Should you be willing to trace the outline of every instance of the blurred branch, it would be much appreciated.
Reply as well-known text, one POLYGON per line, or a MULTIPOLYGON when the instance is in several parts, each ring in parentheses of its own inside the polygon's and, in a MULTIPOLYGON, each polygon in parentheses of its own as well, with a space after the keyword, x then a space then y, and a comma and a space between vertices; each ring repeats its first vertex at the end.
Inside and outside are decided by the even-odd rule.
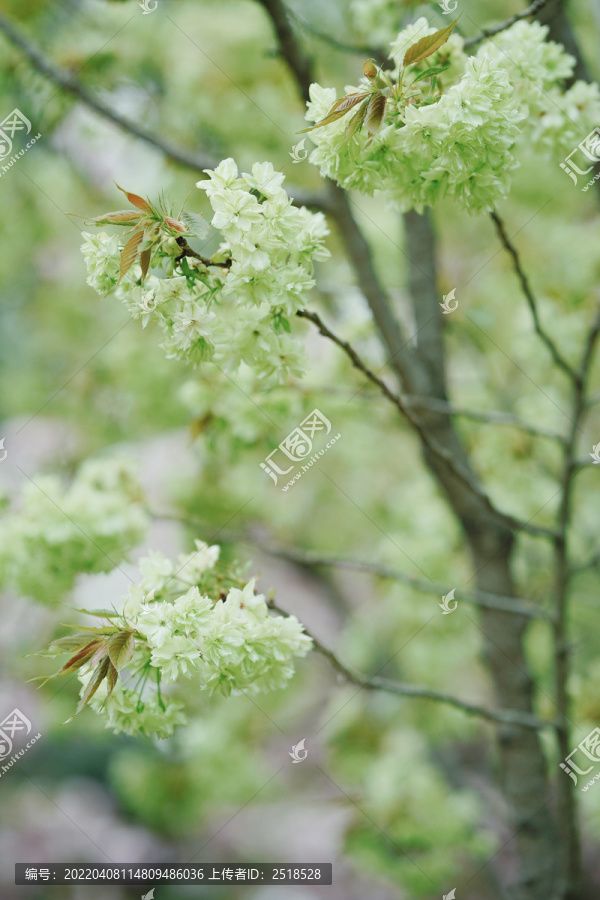
POLYGON ((53 83, 77 97, 93 110, 119 127, 158 149, 167 157, 181 164, 198 171, 215 166, 218 162, 207 156, 194 155, 154 135, 127 117, 120 115, 88 91, 70 71, 59 67, 47 58, 26 38, 16 29, 7 17, 0 13, 0 30, 12 44, 19 48, 23 54, 41 74, 45 76, 53 83))
POLYGON ((290 18, 293 18, 302 29, 324 43, 336 50, 357 55, 365 56, 375 59, 377 63, 382 67, 389 57, 384 48, 367 45, 357 45, 348 43, 340 40, 325 32, 322 32, 297 14, 294 10, 286 5, 284 10, 290 18))
POLYGON ((493 36, 509 28, 517 22, 521 20, 537 14, 545 7, 549 0, 534 0, 534 2, 526 9, 514 15, 499 25, 490 27, 482 30, 479 34, 471 38, 465 40, 464 47, 471 47, 479 43, 485 39, 493 36))
MULTIPOLYGON (((600 306, 589 331, 579 370, 574 375, 571 426, 564 454, 561 497, 558 514, 558 533, 555 539, 556 595, 556 615, 554 625, 555 688, 558 713, 557 735, 560 759, 566 758, 570 752, 571 742, 571 731, 568 713, 570 702, 568 691, 570 664, 567 618, 570 576, 568 533, 572 518, 573 490, 578 463, 577 456, 577 439, 581 421, 586 409, 586 393, 594 352, 600 331, 600 306)), ((581 852, 577 818, 577 808, 572 782, 566 779, 559 779, 557 802, 558 818, 562 831, 561 849, 562 855, 562 868, 570 896, 575 897, 580 888, 581 876, 581 852)))
MULTIPOLYGON (((305 566, 340 568, 363 572, 408 585, 418 591, 440 597, 449 590, 447 585, 423 581, 393 568, 380 564, 341 558, 329 558, 316 554, 259 543, 260 549, 272 556, 305 566)), ((552 621, 552 616, 544 610, 532 603, 512 597, 507 597, 483 591, 461 592, 460 600, 475 605, 507 612, 511 612, 534 618, 552 621)))
POLYGON ((501 242, 512 259, 514 269, 531 312, 536 332, 547 348, 556 365, 572 380, 576 377, 575 371, 559 352, 553 340, 542 327, 539 317, 536 300, 526 275, 522 267, 519 254, 509 238, 503 222, 495 211, 491 211, 490 215, 494 223, 501 242))
POLYGON ((512 414, 500 411, 486 410, 476 410, 428 397, 414 397, 410 395, 402 395, 402 402, 408 406, 412 405, 423 406, 450 416, 462 417, 493 424, 510 426, 538 437, 545 437, 566 444, 566 437, 557 432, 539 427, 527 422, 512 414))
MULTIPOLYGON (((312 639, 315 650, 328 659, 333 668, 350 683, 366 690, 379 690, 401 696, 428 699, 448 705, 474 716, 505 725, 513 725, 538 730, 554 726, 553 722, 544 721, 531 714, 517 710, 494 710, 464 701, 451 695, 430 689, 426 687, 399 682, 376 676, 368 678, 353 671, 341 662, 334 652, 324 646, 303 624, 303 630, 312 639)), ((286 617, 291 614, 279 608, 273 601, 268 601, 269 608, 286 617)))
MULTIPOLYGON (((56 65, 43 54, 39 49, 17 30, 9 19, 0 12, 0 30, 13 45, 17 47, 36 69, 50 81, 75 96, 89 108, 121 129, 147 143, 163 153, 165 157, 198 173, 204 178, 204 169, 214 169, 220 161, 206 155, 194 154, 148 131, 129 118, 118 113, 87 90, 70 71, 56 65)), ((329 206, 327 195, 323 191, 321 195, 311 194, 301 189, 290 186, 288 192, 296 205, 327 211, 329 206)))
POLYGON ((401 397, 396 394, 364 363, 350 344, 338 337, 327 327, 316 313, 305 310, 299 310, 296 315, 311 321, 317 326, 321 334, 341 348, 350 359, 355 368, 362 372, 371 382, 377 385, 386 398, 405 416, 419 435, 423 443, 462 483, 473 494, 481 501, 493 518, 512 530, 523 531, 540 536, 555 538, 555 533, 551 530, 526 522, 522 522, 497 510, 492 504, 489 498, 474 480, 469 473, 457 464, 450 450, 434 440, 420 422, 402 401, 401 397))

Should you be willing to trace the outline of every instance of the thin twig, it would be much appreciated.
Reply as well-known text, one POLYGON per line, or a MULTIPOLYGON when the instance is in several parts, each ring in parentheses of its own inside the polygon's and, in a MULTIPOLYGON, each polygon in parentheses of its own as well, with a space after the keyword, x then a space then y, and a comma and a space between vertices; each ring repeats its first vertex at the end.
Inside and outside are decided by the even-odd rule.
MULTIPOLYGON (((69 70, 59 67, 45 56, 39 49, 17 30, 9 19, 0 13, 0 31, 17 47, 36 69, 53 83, 75 96, 89 108, 124 131, 156 148, 167 158, 193 171, 204 178, 204 169, 214 169, 220 162, 207 154, 197 155, 152 133, 125 116, 119 114, 87 90, 69 70)), ((310 193, 291 185, 287 189, 295 206, 302 206, 327 212, 331 203, 326 193, 310 193)))
MULTIPOLYGON (((288 17, 294 19, 302 29, 324 43, 336 50, 357 55, 365 56, 375 59, 380 66, 390 57, 383 48, 364 44, 360 45, 352 44, 342 41, 328 33, 321 31, 301 17, 291 8, 285 4, 284 8, 288 17)), ((264 2, 264 0, 259 0, 259 2, 264 2)))
POLYGON ((333 342, 343 350, 350 359, 355 368, 362 372, 407 419, 419 435, 423 444, 452 471, 455 476, 483 503, 490 515, 513 531, 522 531, 552 539, 556 537, 555 531, 520 521, 497 510, 492 504, 486 493, 476 484, 468 473, 458 466, 451 452, 441 445, 431 437, 411 411, 403 402, 400 396, 396 394, 364 363, 350 344, 338 337, 327 327, 316 313, 306 310, 299 310, 296 315, 311 321, 317 326, 321 334, 333 342))
POLYGON ((434 411, 444 413, 450 416, 462 417, 498 425, 503 425, 515 428, 535 436, 548 438, 557 441, 564 445, 566 441, 566 437, 558 432, 540 427, 527 422, 512 414, 500 411, 488 410, 477 410, 448 403, 436 398, 402 394, 402 400, 407 406, 414 405, 429 408, 434 411))
POLYGON ((490 215, 493 221, 502 244, 513 260, 513 265, 532 315, 535 331, 546 346, 554 361, 572 381, 575 377, 575 371, 559 352, 553 340, 542 327, 539 317, 536 300, 526 275, 522 267, 518 252, 508 236, 504 224, 496 212, 492 211, 490 215))
POLYGON ((485 39, 493 36, 507 29, 520 20, 536 15, 550 0, 534 0, 534 2, 526 9, 514 15, 499 25, 483 29, 479 34, 464 41, 464 47, 471 47, 479 43, 485 39))
MULTIPOLYGON (((258 542, 260 549, 272 556, 290 561, 297 564, 315 567, 340 568, 363 572, 405 584, 420 592, 440 596, 447 592, 449 586, 437 583, 423 581, 394 568, 379 564, 352 559, 323 557, 322 555, 280 547, 258 542)), ((544 620, 552 621, 552 616, 535 604, 520 599, 483 591, 461 592, 459 600, 475 605, 544 620)))
POLYGON ((185 238, 180 237, 176 240, 182 250, 181 254, 176 258, 176 262, 177 262, 186 257, 190 257, 199 260, 206 266, 219 267, 229 269, 232 264, 232 259, 229 258, 221 262, 214 262, 193 250, 188 244, 185 238))
MULTIPOLYGON (((335 670, 350 683, 366 690, 379 690, 401 696, 428 699, 451 706, 463 712, 503 725, 514 725, 539 730, 550 727, 555 727, 553 722, 542 720, 531 714, 517 710, 494 710, 462 700, 451 695, 422 686, 399 682, 377 676, 368 678, 353 671, 339 660, 335 653, 324 645, 303 625, 303 630, 312 639, 314 649, 326 658, 335 670)), ((291 615, 280 608, 272 601, 268 601, 269 608, 283 616, 291 615)))

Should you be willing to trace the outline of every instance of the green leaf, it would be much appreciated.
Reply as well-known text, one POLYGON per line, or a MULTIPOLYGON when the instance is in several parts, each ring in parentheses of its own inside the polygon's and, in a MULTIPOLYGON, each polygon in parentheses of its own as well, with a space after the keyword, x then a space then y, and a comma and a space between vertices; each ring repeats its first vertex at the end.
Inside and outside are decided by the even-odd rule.
POLYGON ((446 43, 458 21, 459 17, 447 26, 431 35, 425 36, 407 50, 403 60, 403 66, 414 64, 430 56, 446 43))
POLYGON ((443 72, 449 67, 450 63, 449 62, 442 65, 429 68, 419 74, 413 79, 412 84, 414 84, 426 78, 433 77, 437 76, 443 72))
POLYGON ((137 260, 139 247, 144 235, 144 231, 137 228, 126 243, 121 254, 120 263, 120 271, 118 284, 124 276, 137 260))
POLYGON ((108 652, 112 665, 119 671, 132 658, 135 647, 135 641, 133 631, 123 631, 112 636, 108 642, 108 652))
POLYGON ((201 239, 205 237, 208 234, 210 227, 209 223, 200 215, 192 212, 184 211, 181 214, 181 220, 185 225, 189 234, 201 239))
MULTIPOLYGON (((114 609, 110 610, 103 609, 93 610, 81 609, 83 608, 69 607, 77 612, 83 613, 91 616, 105 618, 112 618, 120 616, 120 613, 117 613, 114 609)), ((70 640, 72 638, 66 638, 66 640, 70 640)))

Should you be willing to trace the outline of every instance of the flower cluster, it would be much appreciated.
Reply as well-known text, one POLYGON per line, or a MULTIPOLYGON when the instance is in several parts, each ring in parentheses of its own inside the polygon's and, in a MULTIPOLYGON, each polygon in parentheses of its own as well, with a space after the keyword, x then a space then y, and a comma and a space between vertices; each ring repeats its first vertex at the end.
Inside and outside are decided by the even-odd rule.
POLYGON ((78 574, 103 572, 115 568, 143 538, 148 522, 140 486, 131 465, 123 460, 105 459, 85 461, 70 485, 65 487, 60 478, 50 475, 38 476, 24 485, 19 511, 9 512, 2 520, 3 541, 0 547, 0 580, 6 587, 44 602, 55 602, 71 589, 78 574))
POLYGON ((213 211, 212 224, 225 239, 210 261, 188 252, 174 236, 165 240, 155 254, 151 267, 163 266, 166 278, 151 274, 144 281, 139 263, 132 267, 128 276, 119 282, 119 255, 122 245, 115 236, 85 234, 86 240, 82 248, 88 268, 88 283, 102 294, 112 290, 125 302, 132 315, 144 323, 154 319, 166 335, 162 345, 168 356, 181 358, 195 365, 210 359, 225 371, 234 372, 242 363, 254 369, 266 384, 283 383, 289 373, 301 374, 304 367, 303 348, 291 335, 289 318, 304 305, 307 292, 314 286, 313 263, 329 257, 322 241, 328 232, 323 215, 295 207, 282 186, 283 175, 275 171, 270 163, 254 164, 251 173, 239 174, 233 159, 226 159, 214 170, 207 170, 208 179, 197 183, 209 199, 213 211))
POLYGON ((193 688, 228 695, 243 692, 253 694, 284 687, 294 673, 293 659, 307 655, 312 643, 295 616, 272 615, 263 595, 255 593, 255 580, 245 581, 240 570, 217 565, 220 548, 196 541, 196 551, 173 561, 156 552, 140 561, 141 583, 131 587, 120 612, 99 611, 111 624, 54 643, 49 654, 64 652, 66 646, 74 655, 57 674, 67 674, 78 669, 82 687, 78 711, 87 705, 107 715, 107 727, 133 734, 139 731, 165 738, 175 726, 187 722, 181 702, 165 695, 164 688, 182 679, 193 679, 193 688))
MULTIPOLYGON (((368 194, 382 193, 403 211, 413 208, 420 211, 446 197, 455 200, 471 213, 488 209, 509 192, 512 171, 519 166, 518 152, 525 144, 550 149, 560 134, 560 143, 571 147, 595 125, 600 114, 598 87, 578 82, 565 93, 560 84, 572 72, 573 60, 559 45, 545 40, 547 28, 536 23, 520 22, 480 48, 474 57, 465 56, 462 39, 455 34, 416 69, 402 70, 402 60, 408 48, 435 31, 422 17, 401 32, 391 46, 391 75, 399 80, 399 91, 389 97, 381 129, 372 137, 363 128, 348 138, 346 116, 310 133, 316 145, 309 160, 344 187, 368 194), (440 97, 425 92, 427 66, 436 69, 436 83, 441 89, 440 97)), ((312 84, 306 119, 315 123, 323 119, 336 99, 335 90, 312 84)), ((363 85, 345 88, 346 95, 364 89, 363 85)))

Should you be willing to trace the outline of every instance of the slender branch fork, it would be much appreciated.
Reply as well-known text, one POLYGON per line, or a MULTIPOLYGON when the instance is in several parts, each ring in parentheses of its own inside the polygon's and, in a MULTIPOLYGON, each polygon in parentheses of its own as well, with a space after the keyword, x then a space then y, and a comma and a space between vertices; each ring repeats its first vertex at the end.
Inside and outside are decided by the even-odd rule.
POLYGON ((509 28, 517 22, 521 20, 535 15, 541 11, 547 4, 550 0, 534 0, 534 2, 526 9, 514 15, 499 25, 483 29, 479 34, 471 38, 465 40, 464 47, 471 47, 479 43, 485 39, 493 36, 509 28))
POLYGON ((514 268, 520 283, 523 292, 531 312, 536 332, 549 351, 555 364, 572 380, 576 378, 576 372, 560 353, 553 340, 542 327, 539 317, 537 303, 527 277, 522 266, 518 252, 508 236, 504 223, 496 212, 492 211, 490 215, 493 221, 500 239, 503 245, 512 258, 514 268))
POLYGON ((343 350, 350 359, 354 367, 361 371, 407 419, 419 435, 424 445, 441 460, 466 487, 482 501, 494 518, 514 531, 522 531, 552 539, 556 536, 554 531, 517 520, 513 517, 502 513, 493 506, 489 498, 463 469, 457 465, 451 452, 434 440, 399 395, 395 394, 361 359, 351 345, 337 336, 327 327, 316 313, 306 310, 299 310, 296 315, 311 321, 317 326, 321 334, 333 342, 343 350))
MULTIPOLYGON (((466 713, 503 725, 513 725, 538 730, 555 727, 555 723, 550 721, 546 722, 531 714, 517 710, 495 710, 465 701, 448 694, 430 689, 426 687, 398 682, 377 676, 367 677, 353 671, 340 661, 333 651, 329 649, 303 625, 305 633, 312 639, 314 649, 326 658, 337 672, 348 682, 366 690, 379 690, 400 696, 427 699, 449 705, 466 713)), ((291 615, 280 608, 272 601, 268 601, 269 608, 281 615, 286 616, 291 615)))

